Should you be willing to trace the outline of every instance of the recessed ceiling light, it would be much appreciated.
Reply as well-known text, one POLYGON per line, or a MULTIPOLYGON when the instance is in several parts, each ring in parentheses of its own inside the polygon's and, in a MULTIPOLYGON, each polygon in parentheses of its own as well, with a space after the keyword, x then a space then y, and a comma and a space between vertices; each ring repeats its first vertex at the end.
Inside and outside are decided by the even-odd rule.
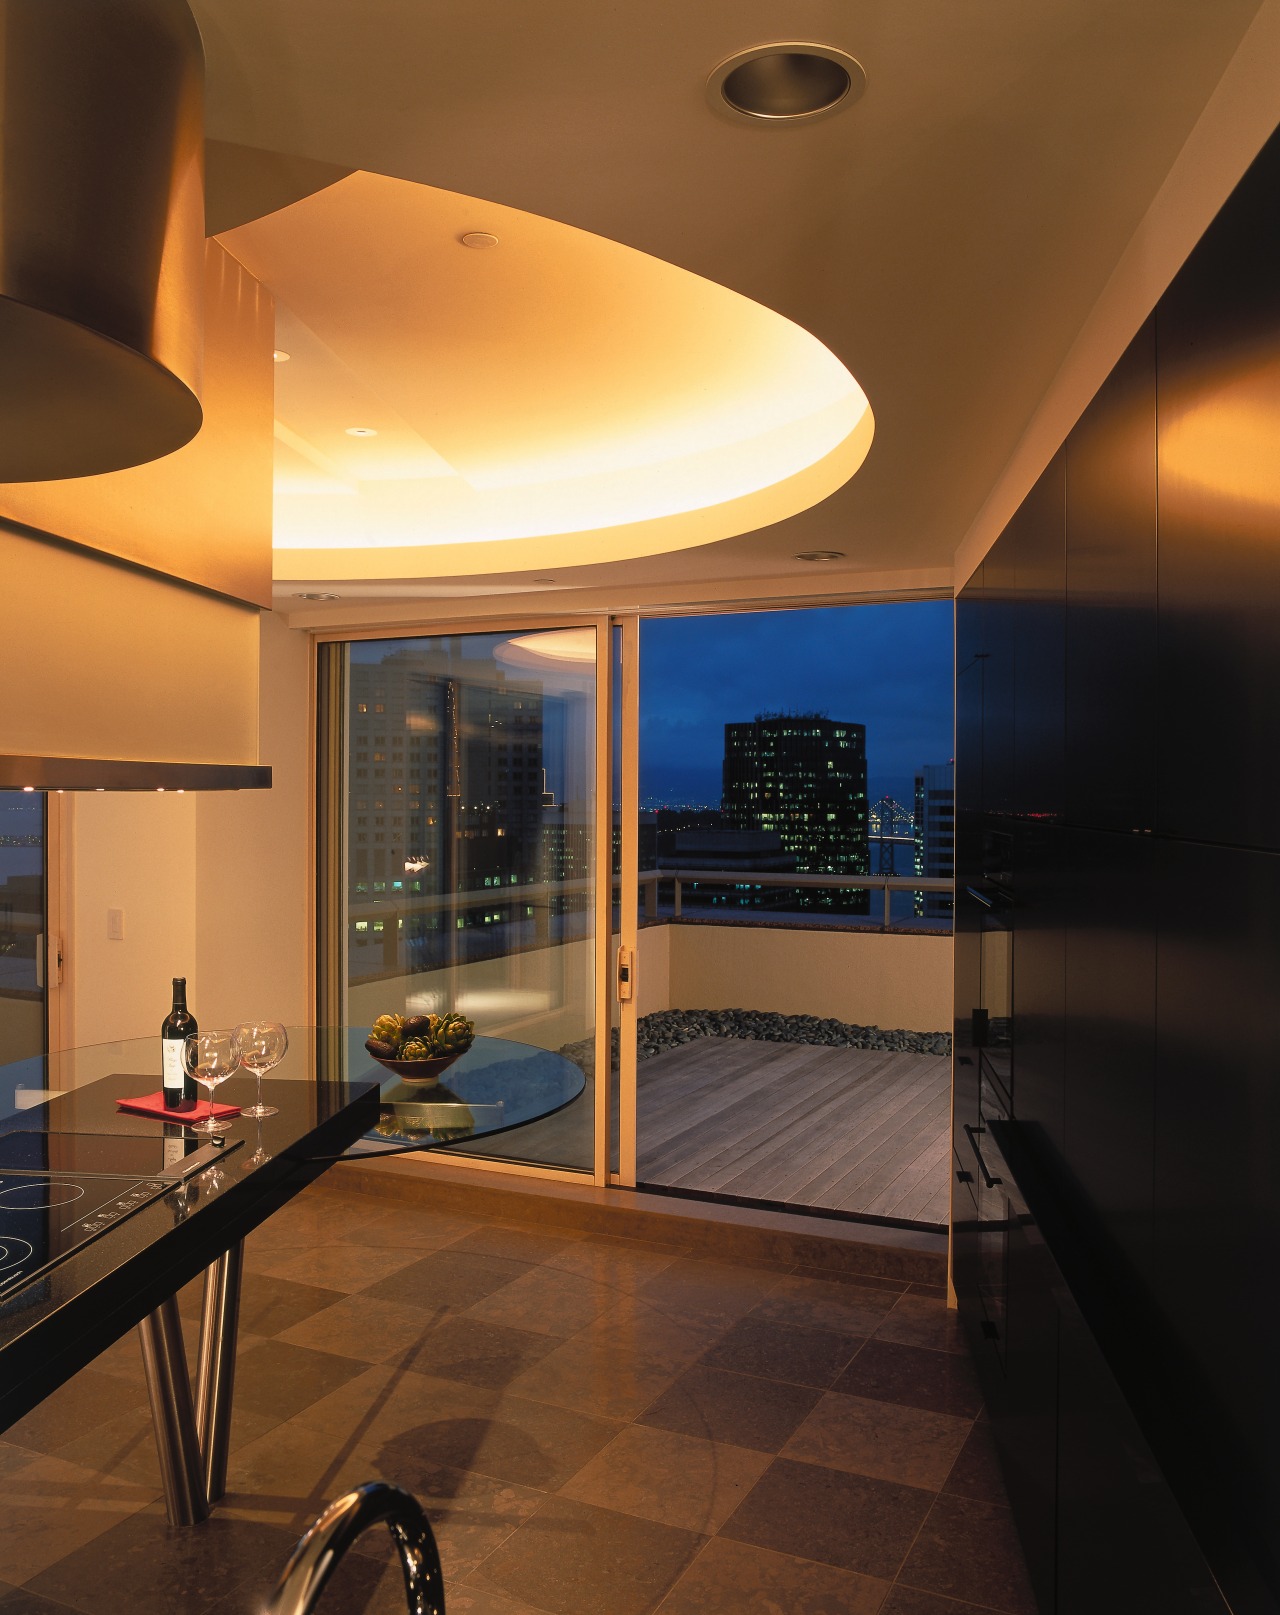
POLYGON ((741 121, 784 123, 812 121, 829 115, 857 100, 866 88, 866 75, 860 63, 848 53, 829 46, 805 42, 776 42, 736 53, 716 68, 708 80, 708 98, 713 109, 741 121))
POLYGON ((275 349, 273 353, 273 358, 276 363, 282 363, 290 360, 291 356, 286 350, 275 349))
POLYGON ((846 552, 830 550, 814 550, 795 554, 795 559, 807 562, 831 562, 845 558, 846 552))
POLYGON ((300 592, 294 594, 293 598, 315 601, 331 601, 341 598, 339 594, 327 592, 300 592))
POLYGON ((556 580, 549 577, 535 577, 532 581, 536 584, 553 584, 556 580))
POLYGON ((354 426, 346 429, 346 434, 358 438, 369 438, 376 437, 378 434, 376 429, 364 426, 354 426))
POLYGON ((498 243, 498 237, 492 233, 480 231, 466 232, 460 238, 460 243, 469 248, 481 250, 495 247, 498 243))

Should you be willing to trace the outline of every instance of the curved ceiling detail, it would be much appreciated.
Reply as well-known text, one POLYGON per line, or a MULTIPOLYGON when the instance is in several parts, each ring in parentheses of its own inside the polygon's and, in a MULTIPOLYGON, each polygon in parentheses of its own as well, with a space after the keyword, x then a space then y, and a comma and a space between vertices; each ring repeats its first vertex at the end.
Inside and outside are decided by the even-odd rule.
POLYGON ((874 419, 859 383, 827 347, 792 321, 737 293, 637 250, 545 218, 416 183, 360 172, 219 238, 278 299, 277 343, 290 357, 277 367, 275 544, 277 578, 446 576, 635 558, 725 539, 795 515, 835 491, 859 468, 870 446, 874 419), (498 241, 473 250, 461 238, 479 231, 498 241))

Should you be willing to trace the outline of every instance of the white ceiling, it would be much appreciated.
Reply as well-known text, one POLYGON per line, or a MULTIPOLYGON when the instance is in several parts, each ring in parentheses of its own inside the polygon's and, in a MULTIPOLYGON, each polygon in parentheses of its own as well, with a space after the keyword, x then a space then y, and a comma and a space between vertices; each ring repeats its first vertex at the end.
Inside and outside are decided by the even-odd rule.
MULTIPOLYGON (((847 551, 849 576, 942 576, 1255 14, 1260 0, 822 0, 553 0, 536 7, 480 0, 192 0, 208 55, 208 132, 215 140, 408 179, 558 219, 669 260, 773 308, 819 337, 862 382, 876 416, 876 441, 859 475, 818 507, 767 528, 664 558, 663 583, 814 573, 792 556, 817 547, 847 551), (867 69, 868 91, 849 111, 805 126, 749 128, 712 114, 704 81, 719 61, 737 50, 779 38, 812 39, 849 50, 867 69)), ((557 570, 558 583, 627 585, 654 579, 653 559, 557 570)))

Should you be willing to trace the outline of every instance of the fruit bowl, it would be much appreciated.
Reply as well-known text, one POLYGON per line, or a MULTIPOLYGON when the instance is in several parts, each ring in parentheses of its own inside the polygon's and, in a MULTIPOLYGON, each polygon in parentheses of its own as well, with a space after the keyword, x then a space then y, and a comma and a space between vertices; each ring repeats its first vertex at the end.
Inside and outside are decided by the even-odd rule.
POLYGON ((371 1055, 379 1064, 405 1081, 427 1084, 435 1083, 444 1071, 456 1062, 466 1050, 448 1055, 424 1059, 404 1060, 371 1055))

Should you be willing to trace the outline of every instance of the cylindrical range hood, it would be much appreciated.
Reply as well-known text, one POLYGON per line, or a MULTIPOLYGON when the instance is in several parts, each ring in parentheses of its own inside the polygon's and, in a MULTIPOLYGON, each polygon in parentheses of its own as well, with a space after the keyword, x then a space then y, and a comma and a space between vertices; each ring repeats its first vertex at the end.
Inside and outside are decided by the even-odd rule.
POLYGON ((154 460, 186 444, 199 430, 203 253, 203 54, 197 26, 185 0, 0 0, 0 482, 40 481, 92 475, 154 460))

